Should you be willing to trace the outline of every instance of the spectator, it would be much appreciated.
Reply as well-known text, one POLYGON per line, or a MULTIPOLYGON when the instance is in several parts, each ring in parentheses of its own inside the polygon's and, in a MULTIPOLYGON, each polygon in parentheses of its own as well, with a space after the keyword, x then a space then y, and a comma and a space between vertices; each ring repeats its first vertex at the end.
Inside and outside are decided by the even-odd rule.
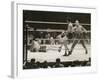
POLYGON ((31 67, 30 61, 29 63, 28 60, 25 64, 24 69, 30 69, 31 67))
POLYGON ((64 62, 64 67, 70 67, 72 65, 72 61, 67 61, 69 62, 64 62))
POLYGON ((60 67, 64 67, 64 65, 62 63, 61 65, 60 58, 57 58, 56 61, 55 65, 52 67, 56 68, 60 67))
POLYGON ((38 68, 37 64, 35 63, 35 59, 31 59, 31 68, 35 68, 33 69, 38 68))
POLYGON ((38 60, 36 63, 38 68, 41 68, 40 62, 38 60))
POLYGON ((88 63, 87 61, 87 66, 90 66, 91 64, 91 59, 90 57, 88 63))
POLYGON ((55 43, 55 41, 53 37, 50 37, 50 41, 51 45, 54 45, 55 43))
POLYGON ((48 68, 48 64, 46 60, 45 62, 44 60, 42 68, 43 67, 44 68, 48 68))
POLYGON ((50 40, 49 40, 51 36, 50 33, 47 32, 45 36, 45 37, 47 40, 46 39, 46 44, 50 44, 50 40))
POLYGON ((91 58, 89 56, 89 62, 91 62, 91 58))
POLYGON ((72 62, 74 63, 73 64, 76 66, 80 66, 80 62, 77 60, 72 62))
POLYGON ((85 60, 81 62, 81 66, 86 66, 87 65, 87 61, 85 60))

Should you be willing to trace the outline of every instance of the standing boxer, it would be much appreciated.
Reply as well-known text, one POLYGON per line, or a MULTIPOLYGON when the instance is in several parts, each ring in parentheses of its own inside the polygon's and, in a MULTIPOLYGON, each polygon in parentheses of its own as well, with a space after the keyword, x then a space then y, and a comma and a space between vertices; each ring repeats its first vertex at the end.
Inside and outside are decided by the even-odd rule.
POLYGON ((61 36, 60 39, 61 46, 59 47, 58 51, 60 52, 62 48, 63 45, 65 48, 65 54, 62 56, 67 56, 67 51, 69 51, 67 44, 68 44, 67 41, 67 39, 66 32, 62 32, 59 36, 61 36))
POLYGON ((75 23, 75 28, 74 26, 73 31, 75 35, 74 37, 75 39, 72 45, 71 50, 70 50, 68 55, 71 55, 74 48, 76 44, 80 41, 80 42, 84 48, 85 50, 86 55, 88 53, 87 49, 85 45, 84 38, 85 40, 84 35, 84 33, 87 33, 87 30, 81 25, 80 24, 78 20, 76 20, 75 23))
MULTIPOLYGON (((67 44, 68 46, 68 41, 70 44, 70 40, 68 39, 72 39, 72 33, 73 25, 70 19, 67 19, 68 26, 67 31, 68 32, 64 32, 64 37, 66 37, 66 40, 64 40, 62 45, 61 46, 60 48, 59 46, 59 53, 61 50, 63 44, 65 47, 65 54, 62 56, 68 56, 67 51, 69 51, 67 44)), ((62 34, 62 36, 63 36, 63 35, 62 34)))

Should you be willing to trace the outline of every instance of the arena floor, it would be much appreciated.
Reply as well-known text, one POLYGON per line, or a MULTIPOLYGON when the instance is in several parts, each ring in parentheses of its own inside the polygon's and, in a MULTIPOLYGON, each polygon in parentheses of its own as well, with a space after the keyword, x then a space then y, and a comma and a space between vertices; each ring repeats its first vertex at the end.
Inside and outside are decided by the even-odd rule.
MULTIPOLYGON (((51 62, 55 62, 56 60, 56 58, 60 58, 62 62, 63 61, 71 61, 80 60, 78 61, 88 60, 89 57, 91 57, 91 48, 89 44, 86 44, 86 46, 88 50, 88 54, 85 54, 85 51, 81 44, 77 44, 74 49, 73 53, 69 56, 61 56, 64 54, 65 50, 64 49, 64 45, 63 47, 61 51, 62 52, 58 52, 59 46, 61 45, 46 45, 47 49, 47 52, 32 52, 28 51, 28 58, 27 58, 29 62, 33 57, 34 59, 35 57, 36 61, 42 62, 46 60, 46 61, 51 62)), ((68 45, 69 48, 70 50, 70 48, 72 44, 68 45)))

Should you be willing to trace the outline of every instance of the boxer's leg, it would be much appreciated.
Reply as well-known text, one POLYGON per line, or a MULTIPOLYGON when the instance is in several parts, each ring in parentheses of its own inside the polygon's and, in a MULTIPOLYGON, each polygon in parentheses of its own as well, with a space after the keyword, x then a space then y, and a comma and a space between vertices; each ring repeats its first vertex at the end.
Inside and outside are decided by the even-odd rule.
POLYGON ((69 49, 67 45, 67 43, 66 41, 64 45, 65 49, 65 54, 62 56, 68 56, 67 51, 69 51, 69 49))
POLYGON ((78 42, 78 40, 75 40, 72 45, 71 50, 70 50, 68 55, 71 55, 73 50, 75 46, 78 42))
POLYGON ((85 50, 86 55, 88 52, 84 42, 84 40, 80 40, 80 42, 85 50))

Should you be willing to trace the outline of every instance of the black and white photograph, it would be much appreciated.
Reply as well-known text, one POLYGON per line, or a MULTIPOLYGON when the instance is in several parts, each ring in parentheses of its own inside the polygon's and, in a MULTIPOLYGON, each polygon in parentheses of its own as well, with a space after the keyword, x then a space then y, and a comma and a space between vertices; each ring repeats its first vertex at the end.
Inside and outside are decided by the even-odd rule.
POLYGON ((91 66, 91 13, 73 12, 69 11, 71 12, 48 11, 34 10, 25 10, 25 8, 22 12, 23 18, 23 59, 23 70, 32 69, 44 69, 53 68, 57 68, 82 67, 87 67, 91 66))

